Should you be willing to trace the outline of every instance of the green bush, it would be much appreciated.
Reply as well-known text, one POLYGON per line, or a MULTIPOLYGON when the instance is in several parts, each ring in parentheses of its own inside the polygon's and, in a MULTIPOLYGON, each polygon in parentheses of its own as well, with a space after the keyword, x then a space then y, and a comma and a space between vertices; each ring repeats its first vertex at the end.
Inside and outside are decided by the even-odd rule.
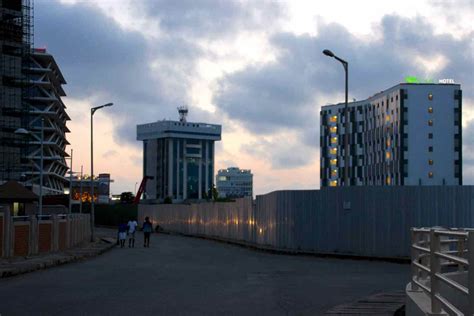
MULTIPOLYGON (((133 204, 95 204, 94 210, 95 216, 95 224, 97 225, 110 226, 115 227, 122 223, 127 223, 131 219, 137 219, 137 205, 133 204)), ((90 204, 83 203, 83 213, 90 213, 90 204)), ((74 208, 73 212, 78 212, 80 208, 74 208)))

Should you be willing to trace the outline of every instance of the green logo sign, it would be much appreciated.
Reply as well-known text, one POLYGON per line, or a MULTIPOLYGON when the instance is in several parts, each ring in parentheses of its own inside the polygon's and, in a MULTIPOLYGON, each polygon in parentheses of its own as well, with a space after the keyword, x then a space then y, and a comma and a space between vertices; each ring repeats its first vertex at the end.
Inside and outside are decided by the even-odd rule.
POLYGON ((421 79, 417 77, 413 76, 409 76, 405 77, 405 82, 408 83, 424 83, 433 84, 434 82, 434 80, 432 79, 421 79))

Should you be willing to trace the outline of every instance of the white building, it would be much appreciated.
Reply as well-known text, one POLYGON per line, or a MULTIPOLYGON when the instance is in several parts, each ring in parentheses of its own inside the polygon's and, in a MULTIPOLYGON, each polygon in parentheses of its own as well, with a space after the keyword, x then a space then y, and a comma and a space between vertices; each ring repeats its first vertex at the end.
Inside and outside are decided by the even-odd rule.
POLYGON ((144 199, 160 202, 168 197, 175 201, 180 201, 188 199, 202 199, 208 197, 214 184, 214 142, 221 139, 221 126, 204 123, 192 123, 186 121, 187 108, 178 108, 181 116, 180 121, 172 121, 166 120, 137 126, 137 140, 143 141, 143 166, 144 176, 150 176, 154 178, 147 181, 144 199))
MULTIPOLYGON (((348 177, 350 185, 462 185, 462 92, 459 84, 423 84, 403 83, 374 95, 366 100, 349 103, 349 168, 348 177)), ((320 145, 321 153, 321 186, 344 186, 344 121, 344 102, 335 105, 323 106, 320 113, 321 131, 320 145)))
POLYGON ((227 197, 232 198, 249 196, 252 197, 253 195, 253 175, 250 170, 242 170, 236 167, 229 167, 231 168, 223 169, 219 170, 216 177, 216 187, 220 197, 227 197))

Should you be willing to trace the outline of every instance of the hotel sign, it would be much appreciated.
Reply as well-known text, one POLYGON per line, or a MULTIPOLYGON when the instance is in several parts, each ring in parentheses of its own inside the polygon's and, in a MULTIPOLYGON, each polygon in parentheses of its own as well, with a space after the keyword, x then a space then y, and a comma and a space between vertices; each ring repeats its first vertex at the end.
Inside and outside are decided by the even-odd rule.
MULTIPOLYGON (((436 82, 432 79, 422 79, 415 76, 408 76, 406 77, 405 78, 405 82, 408 83, 417 83, 421 84, 422 83, 429 84, 433 84, 436 82)), ((440 84, 453 84, 455 83, 454 79, 439 79, 438 82, 440 84)))

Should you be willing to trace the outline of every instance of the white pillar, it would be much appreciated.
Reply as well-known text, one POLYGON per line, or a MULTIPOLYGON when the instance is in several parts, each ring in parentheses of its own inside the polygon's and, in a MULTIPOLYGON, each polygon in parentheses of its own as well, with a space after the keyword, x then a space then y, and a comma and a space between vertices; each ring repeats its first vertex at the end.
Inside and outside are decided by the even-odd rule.
MULTIPOLYGON (((208 182, 209 176, 209 159, 208 150, 209 142, 207 139, 205 142, 204 140, 205 147, 204 145, 205 155, 205 163, 204 161, 205 169, 205 186, 206 194, 209 194, 210 189, 209 184, 209 180, 208 182)), ((208 198, 210 198, 209 195, 208 198)))
POLYGON ((173 139, 169 139, 168 142, 168 196, 171 197, 173 196, 173 139))
POLYGON ((202 199, 202 169, 203 157, 202 153, 203 147, 203 141, 201 141, 201 154, 199 159, 198 162, 198 199, 202 199))
POLYGON ((183 161, 183 200, 186 199, 187 199, 187 168, 186 149, 186 140, 183 140, 184 144, 183 161))

